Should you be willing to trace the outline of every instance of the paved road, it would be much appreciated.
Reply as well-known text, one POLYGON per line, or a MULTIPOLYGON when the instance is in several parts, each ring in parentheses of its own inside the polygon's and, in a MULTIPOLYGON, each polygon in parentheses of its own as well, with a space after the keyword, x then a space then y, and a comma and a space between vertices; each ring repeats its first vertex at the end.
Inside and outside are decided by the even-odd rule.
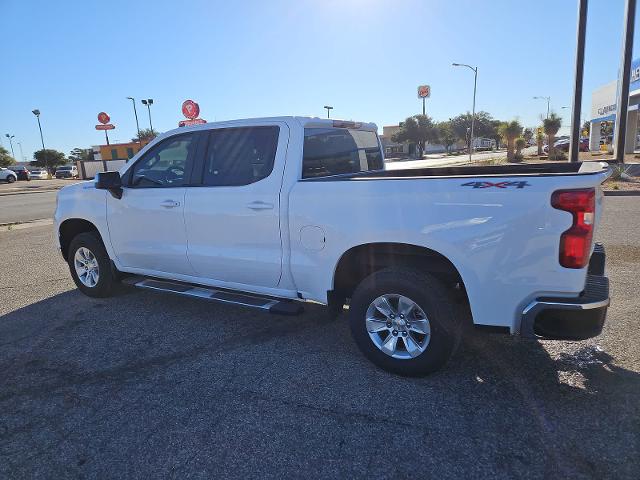
POLYGON ((606 197, 605 222, 597 237, 606 242, 614 299, 603 335, 586 342, 529 342, 498 335, 468 333, 459 352, 444 371, 423 379, 403 379, 378 370, 361 356, 351 340, 345 320, 326 322, 321 309, 310 306, 302 317, 279 317, 234 307, 127 289, 112 299, 89 299, 74 289, 63 261, 50 248, 50 226, 0 232, 0 250, 5 258, 0 277, 0 478, 439 478, 637 478, 640 467, 640 301, 637 291, 640 257, 640 199, 606 197))
POLYGON ((0 224, 7 223, 20 222, 48 218, 52 218, 55 208, 56 191, 49 191, 47 192, 16 194, 0 196, 0 224))

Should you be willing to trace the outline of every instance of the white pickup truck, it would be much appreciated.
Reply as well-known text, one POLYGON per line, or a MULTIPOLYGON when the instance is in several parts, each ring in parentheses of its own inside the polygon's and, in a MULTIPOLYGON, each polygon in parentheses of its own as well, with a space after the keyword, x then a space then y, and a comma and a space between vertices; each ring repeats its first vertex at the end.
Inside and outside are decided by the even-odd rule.
POLYGON ((282 117, 213 123, 170 131, 155 139, 118 172, 103 172, 93 181, 68 186, 59 191, 55 216, 55 235, 78 289, 90 296, 109 296, 117 280, 143 288, 263 309, 280 314, 301 314, 303 302, 324 303, 334 315, 347 308, 352 335, 361 351, 379 367, 404 375, 423 375, 441 368, 451 355, 461 335, 460 305, 468 304, 473 324, 524 336, 559 339, 584 339, 600 334, 609 302, 608 279, 604 276, 605 251, 592 240, 602 212, 601 183, 610 171, 604 163, 568 163, 386 170, 375 124, 314 118, 282 117))

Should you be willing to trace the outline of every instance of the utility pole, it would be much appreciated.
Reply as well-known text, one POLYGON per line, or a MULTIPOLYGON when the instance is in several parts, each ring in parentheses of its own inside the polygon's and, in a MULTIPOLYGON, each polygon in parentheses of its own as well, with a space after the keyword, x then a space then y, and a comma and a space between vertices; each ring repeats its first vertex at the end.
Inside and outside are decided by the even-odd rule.
POLYGON ((140 135, 140 131, 137 113, 135 102, 135 99, 132 97, 126 97, 126 98, 131 100, 133 105, 134 112, 136 124, 138 138, 138 142, 141 143, 140 135))
POLYGON ((569 162, 577 162, 579 156, 580 134, 581 126, 580 122, 583 84, 585 46, 587 15, 588 0, 579 0, 578 13, 577 39, 576 52, 574 82, 574 95, 572 105, 572 115, 571 130, 569 150, 569 162))
POLYGON ((324 107, 327 111, 327 117, 329 120, 330 116, 330 110, 331 110, 335 107, 326 105, 324 107))
POLYGON ((472 115, 470 135, 469 154, 469 161, 472 162, 472 152, 474 147, 473 143, 474 137, 475 111, 476 97, 477 83, 477 79, 478 67, 473 67, 469 65, 465 64, 453 63, 452 66, 460 67, 458 66, 466 67, 470 69, 474 72, 474 85, 473 98, 472 115))
POLYGON ((4 135, 9 139, 11 152, 12 153, 12 157, 15 161, 15 157, 12 143, 12 139, 15 138, 15 135, 11 135, 7 133, 7 134, 4 135))
POLYGON ((635 17, 636 9, 636 0, 626 0, 623 30, 623 39, 621 55, 621 68, 619 69, 618 92, 614 137, 615 143, 614 155, 618 163, 624 164, 627 117, 628 111, 630 80, 635 17))
POLYGON ((153 132, 152 122, 151 120, 150 105, 154 104, 153 103, 153 99, 145 99, 141 100, 142 104, 146 105, 148 109, 148 114, 151 132, 153 132))

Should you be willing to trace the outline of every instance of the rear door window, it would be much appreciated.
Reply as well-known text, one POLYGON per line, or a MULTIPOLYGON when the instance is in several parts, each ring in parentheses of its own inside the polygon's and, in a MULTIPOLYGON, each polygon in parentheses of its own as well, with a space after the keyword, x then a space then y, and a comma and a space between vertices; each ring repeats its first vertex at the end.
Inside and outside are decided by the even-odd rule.
POLYGON ((303 156, 303 178, 311 178, 383 169, 383 159, 376 132, 352 129, 326 128, 306 128, 305 132, 303 156))
POLYGON ((229 128, 213 130, 210 135, 204 163, 203 185, 212 186, 237 186, 248 185, 259 181, 269 176, 273 169, 279 134, 279 126, 258 126, 254 127, 229 128))

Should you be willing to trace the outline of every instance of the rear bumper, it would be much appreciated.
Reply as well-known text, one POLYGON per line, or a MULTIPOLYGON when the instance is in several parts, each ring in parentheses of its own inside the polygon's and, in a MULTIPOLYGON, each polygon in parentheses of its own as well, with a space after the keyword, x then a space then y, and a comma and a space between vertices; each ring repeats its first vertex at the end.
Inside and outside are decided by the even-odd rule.
POLYGON ((568 340, 582 340, 594 337, 600 334, 605 322, 607 309, 610 303, 608 278, 604 276, 605 256, 604 247, 600 244, 596 244, 594 251, 590 260, 585 288, 578 297, 571 298, 541 297, 533 301, 522 312, 520 335, 527 337, 568 340))

